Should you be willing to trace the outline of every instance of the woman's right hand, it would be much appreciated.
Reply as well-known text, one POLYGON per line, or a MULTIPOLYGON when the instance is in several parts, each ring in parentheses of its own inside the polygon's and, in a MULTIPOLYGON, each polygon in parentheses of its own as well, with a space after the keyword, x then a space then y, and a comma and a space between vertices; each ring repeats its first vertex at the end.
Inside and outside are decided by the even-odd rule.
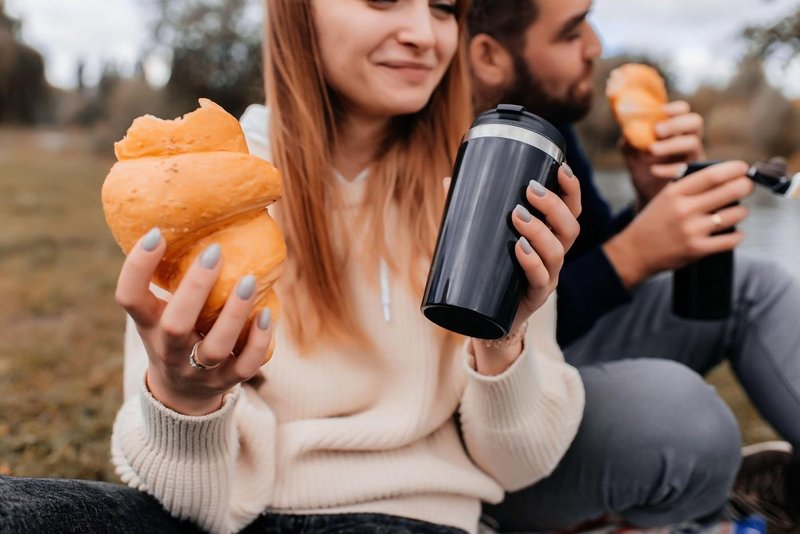
POLYGON ((193 263, 168 302, 157 298, 149 289, 150 281, 166 249, 166 244, 158 229, 153 229, 132 248, 123 264, 116 288, 116 300, 134 320, 148 355, 147 386, 154 397, 169 408, 186 415, 205 415, 220 408, 225 393, 238 384, 252 378, 264 363, 273 331, 268 308, 260 311, 252 323, 247 342, 240 354, 234 356, 231 352, 252 308, 254 281, 251 275, 243 277, 228 299, 212 329, 203 339, 194 329, 199 314, 218 276, 220 267, 220 247, 212 244, 193 263), (194 360, 208 368, 200 369, 190 366, 189 357, 194 345, 199 342, 194 360))

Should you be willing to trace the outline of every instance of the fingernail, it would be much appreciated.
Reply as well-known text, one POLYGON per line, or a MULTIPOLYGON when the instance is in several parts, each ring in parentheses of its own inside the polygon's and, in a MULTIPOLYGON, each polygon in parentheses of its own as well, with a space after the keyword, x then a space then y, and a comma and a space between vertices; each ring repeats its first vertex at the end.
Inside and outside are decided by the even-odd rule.
POLYGON ((154 228, 149 231, 141 241, 141 245, 143 249, 149 252, 155 250, 161 242, 161 233, 158 228, 154 228))
POLYGON ((202 266, 208 269, 212 269, 216 266, 219 261, 221 252, 221 247, 217 244, 212 244, 204 250, 199 259, 202 266))
POLYGON ((243 300, 249 300, 252 296, 255 290, 256 278, 254 275, 250 274, 242 278, 238 284, 236 289, 236 293, 239 298, 243 300))
POLYGON ((567 177, 572 178, 574 177, 574 173, 570 166, 566 163, 563 163, 561 166, 564 172, 567 176, 567 177))
POLYGON ((677 168, 674 178, 679 178, 683 177, 688 169, 688 165, 686 164, 679 164, 677 168))
POLYGON ((268 308, 266 308, 260 312, 258 316, 257 323, 258 328, 262 330, 266 330, 270 327, 271 321, 271 310, 268 308))
POLYGON ((538 197, 544 197, 546 194, 546 188, 542 184, 535 180, 531 180, 529 186, 532 192, 538 197))
POLYGON ((518 204, 515 208, 514 212, 515 212, 520 219, 527 223, 532 220, 532 214, 522 205, 518 204))
POLYGON ((523 251, 526 255, 530 255, 533 251, 533 250, 528 240, 527 240, 524 236, 519 238, 519 242, 521 247, 523 251))

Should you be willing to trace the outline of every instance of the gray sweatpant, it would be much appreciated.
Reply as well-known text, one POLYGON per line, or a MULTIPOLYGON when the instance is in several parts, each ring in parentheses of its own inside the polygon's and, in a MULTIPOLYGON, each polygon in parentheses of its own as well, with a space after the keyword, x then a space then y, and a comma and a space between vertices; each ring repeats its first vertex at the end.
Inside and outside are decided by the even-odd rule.
POLYGON ((658 275, 637 288, 632 302, 605 315, 588 333, 565 349, 566 360, 580 370, 586 389, 586 411, 575 441, 553 474, 530 488, 509 495, 502 504, 487 508, 488 514, 499 521, 504 530, 544 530, 567 527, 612 511, 641 526, 655 526, 701 518, 719 511, 724 505, 740 461, 740 434, 732 413, 700 376, 727 358, 742 385, 758 409, 783 437, 800 449, 800 287, 799 282, 776 265, 737 254, 735 266, 734 315, 725 321, 688 321, 671 315, 671 274, 658 275))

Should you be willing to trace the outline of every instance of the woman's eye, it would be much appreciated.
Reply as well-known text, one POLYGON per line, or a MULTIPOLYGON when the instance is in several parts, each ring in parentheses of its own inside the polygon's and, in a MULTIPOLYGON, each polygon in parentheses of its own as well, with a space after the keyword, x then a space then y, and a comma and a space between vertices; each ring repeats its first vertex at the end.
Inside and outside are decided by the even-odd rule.
MULTIPOLYGON (((451 16, 458 16, 460 9, 452 2, 439 0, 435 2, 430 2, 430 8, 444 15, 451 16)), ((367 3, 376 7, 387 7, 390 5, 398 3, 399 0, 367 0, 367 3)))
POLYGON ((446 2, 436 2, 431 4, 431 8, 441 12, 448 15, 454 16, 458 16, 459 12, 459 8, 455 4, 446 2))

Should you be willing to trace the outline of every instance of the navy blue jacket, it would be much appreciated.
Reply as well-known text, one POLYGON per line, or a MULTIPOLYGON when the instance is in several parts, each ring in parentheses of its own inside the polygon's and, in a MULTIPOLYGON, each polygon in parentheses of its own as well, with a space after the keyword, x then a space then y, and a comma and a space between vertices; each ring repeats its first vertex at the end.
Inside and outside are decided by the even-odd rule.
POLYGON ((598 190, 594 181, 590 163, 572 127, 567 126, 558 127, 566 141, 567 161, 580 181, 582 198, 582 212, 578 220, 580 224, 580 233, 574 245, 567 254, 564 268, 561 272, 557 291, 558 301, 557 340, 563 348, 588 331, 601 316, 631 299, 631 295, 624 286, 602 249, 603 243, 630 223, 633 217, 633 209, 626 209, 616 215, 612 214, 610 207, 598 190))

